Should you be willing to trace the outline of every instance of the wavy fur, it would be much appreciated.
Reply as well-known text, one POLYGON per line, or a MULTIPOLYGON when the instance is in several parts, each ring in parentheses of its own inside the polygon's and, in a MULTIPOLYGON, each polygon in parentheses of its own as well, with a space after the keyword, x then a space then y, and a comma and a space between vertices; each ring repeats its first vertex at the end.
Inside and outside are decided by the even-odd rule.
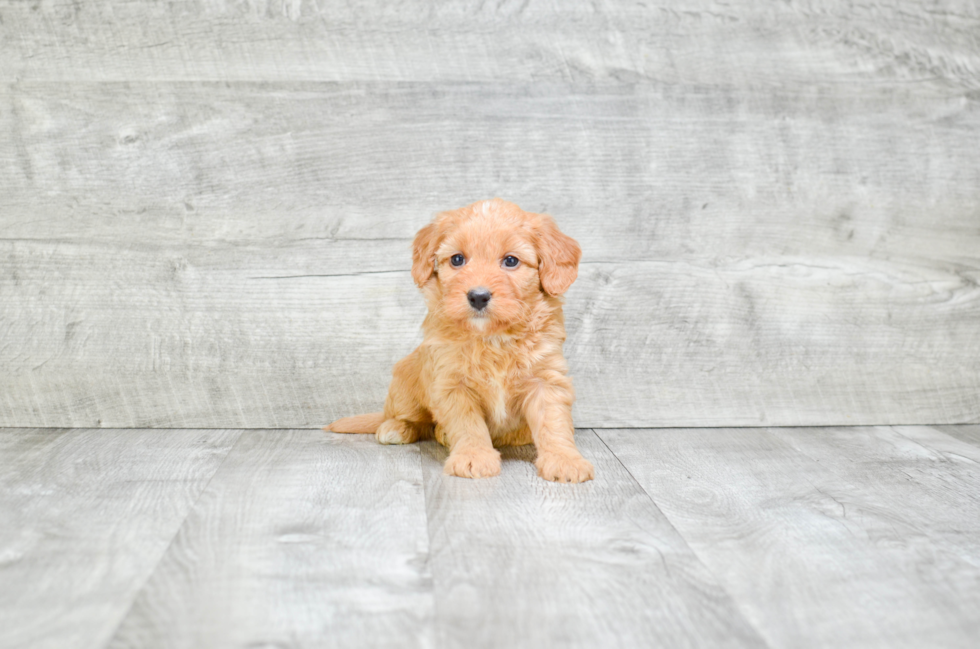
POLYGON ((433 437, 449 449, 445 473, 474 479, 500 473, 500 455, 494 446, 536 444, 538 475, 553 481, 578 482, 593 479, 593 466, 576 450, 571 414, 574 392, 562 350, 565 335, 561 296, 576 279, 581 250, 574 240, 560 232, 551 216, 525 212, 513 204, 495 198, 441 214, 418 232, 414 242, 412 275, 427 302, 423 344, 395 365, 383 413, 344 418, 326 427, 335 432, 375 433, 381 443, 408 443, 433 437), (477 288, 489 290, 491 297, 484 311, 474 310, 466 294, 477 288), (517 266, 504 265, 507 257, 517 257, 517 266), (463 264, 451 263, 455 255, 462 255, 463 264))

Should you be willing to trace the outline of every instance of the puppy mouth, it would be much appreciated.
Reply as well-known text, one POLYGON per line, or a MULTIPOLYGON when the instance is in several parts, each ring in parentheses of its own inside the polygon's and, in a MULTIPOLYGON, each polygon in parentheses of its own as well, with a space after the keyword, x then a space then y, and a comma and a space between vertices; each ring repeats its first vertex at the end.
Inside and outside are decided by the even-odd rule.
POLYGON ((470 308, 466 321, 470 328, 476 332, 485 333, 495 325, 494 320, 489 312, 489 309, 479 309, 470 308))

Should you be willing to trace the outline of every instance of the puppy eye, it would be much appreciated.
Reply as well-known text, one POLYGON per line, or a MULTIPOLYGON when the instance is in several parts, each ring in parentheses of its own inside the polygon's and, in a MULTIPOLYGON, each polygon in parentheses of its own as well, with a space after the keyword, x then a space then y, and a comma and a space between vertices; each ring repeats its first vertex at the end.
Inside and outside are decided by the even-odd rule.
POLYGON ((461 267, 465 262, 465 257, 461 254, 457 253, 450 258, 451 265, 455 267, 461 267))
POLYGON ((503 265, 508 268, 513 268, 517 267, 519 263, 519 259, 511 255, 509 255, 503 258, 503 265))

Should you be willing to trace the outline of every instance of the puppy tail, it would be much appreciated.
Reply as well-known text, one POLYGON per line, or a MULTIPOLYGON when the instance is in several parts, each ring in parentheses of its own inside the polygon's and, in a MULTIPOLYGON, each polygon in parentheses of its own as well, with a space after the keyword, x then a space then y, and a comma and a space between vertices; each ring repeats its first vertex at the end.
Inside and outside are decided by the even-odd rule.
POLYGON ((337 420, 327 426, 322 429, 329 432, 344 433, 373 434, 386 419, 383 413, 372 413, 347 417, 337 420))

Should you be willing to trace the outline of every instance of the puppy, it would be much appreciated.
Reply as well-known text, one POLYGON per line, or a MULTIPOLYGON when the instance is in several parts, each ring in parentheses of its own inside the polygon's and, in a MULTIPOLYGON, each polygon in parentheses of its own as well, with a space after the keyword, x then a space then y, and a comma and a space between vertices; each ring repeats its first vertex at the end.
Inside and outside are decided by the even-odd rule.
POLYGON ((346 417, 323 428, 337 433, 374 433, 383 444, 403 444, 433 437, 450 451, 444 469, 446 474, 476 479, 500 474, 501 456, 494 446, 536 444, 538 474, 546 480, 577 483, 593 479, 594 468, 575 447, 571 410, 575 395, 561 347, 565 337, 561 296, 576 279, 581 250, 576 241, 560 232, 550 216, 524 212, 516 205, 496 198, 437 215, 431 223, 420 230, 414 240, 412 276, 424 295, 429 310, 423 324, 424 340, 420 346, 395 365, 383 413, 346 417))

